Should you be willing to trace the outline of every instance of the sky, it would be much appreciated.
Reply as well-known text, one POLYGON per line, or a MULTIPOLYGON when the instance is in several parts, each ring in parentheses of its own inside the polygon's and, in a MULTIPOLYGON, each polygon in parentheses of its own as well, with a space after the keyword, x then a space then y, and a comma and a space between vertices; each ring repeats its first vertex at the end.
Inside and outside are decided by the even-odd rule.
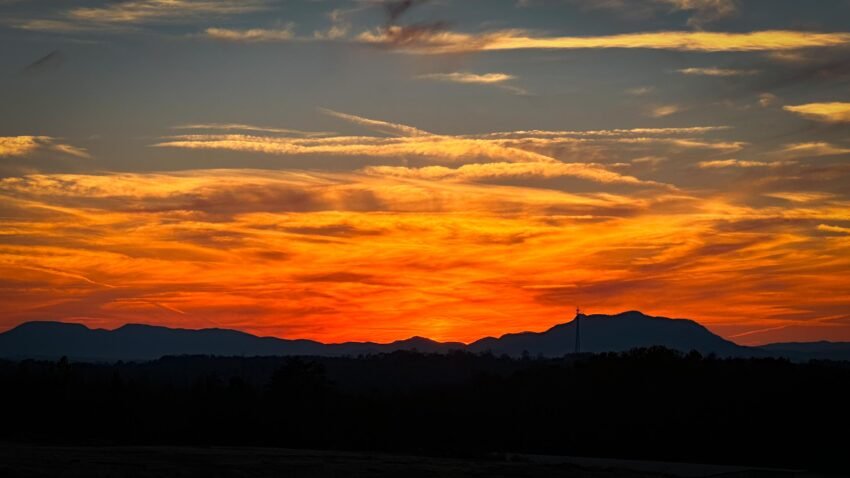
POLYGON ((744 345, 783 341, 850 340, 850 7, 850 0, 293 0, 0 0, 0 331, 31 320, 58 320, 111 329, 132 322, 190 328, 225 327, 261 335, 334 341, 391 341, 416 335, 464 342, 511 332, 540 331, 572 319, 577 306, 591 314, 627 311, 695 319, 716 333, 744 345))

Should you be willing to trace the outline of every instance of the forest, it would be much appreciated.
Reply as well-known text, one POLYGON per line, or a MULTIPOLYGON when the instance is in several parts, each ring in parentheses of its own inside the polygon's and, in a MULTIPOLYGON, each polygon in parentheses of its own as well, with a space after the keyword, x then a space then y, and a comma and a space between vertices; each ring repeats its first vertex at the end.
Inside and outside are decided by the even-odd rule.
POLYGON ((648 347, 622 353, 571 355, 556 359, 467 353, 423 354, 416 351, 353 357, 236 357, 174 356, 148 362, 84 363, 33 360, 0 362, 0 404, 4 413, 0 442, 29 444, 120 445, 265 446, 325 450, 373 451, 455 457, 498 457, 513 453, 542 454, 779 467, 831 471, 850 469, 845 437, 850 426, 850 363, 817 361, 798 363, 777 359, 727 359, 648 347))

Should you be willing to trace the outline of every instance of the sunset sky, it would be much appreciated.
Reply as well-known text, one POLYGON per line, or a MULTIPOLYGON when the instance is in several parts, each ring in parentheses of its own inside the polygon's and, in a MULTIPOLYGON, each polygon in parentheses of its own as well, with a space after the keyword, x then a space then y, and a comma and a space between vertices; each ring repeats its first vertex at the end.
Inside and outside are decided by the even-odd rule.
POLYGON ((387 2, 375 0, 0 0, 0 331, 30 320, 62 320, 110 329, 131 322, 191 328, 226 327, 258 334, 334 342, 352 340, 392 341, 416 335, 467 342, 489 335, 546 328, 572 319, 576 305, 595 314, 637 309, 652 315, 691 318, 739 344, 850 339, 850 0, 447 0, 387 2))

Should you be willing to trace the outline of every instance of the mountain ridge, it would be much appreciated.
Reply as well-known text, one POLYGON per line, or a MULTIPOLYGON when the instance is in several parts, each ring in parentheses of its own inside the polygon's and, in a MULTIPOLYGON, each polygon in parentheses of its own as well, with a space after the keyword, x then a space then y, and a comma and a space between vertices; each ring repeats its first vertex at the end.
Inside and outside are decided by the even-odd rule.
POLYGON ((661 346, 686 352, 695 350, 704 355, 714 354, 721 357, 781 357, 794 360, 823 359, 850 360, 850 343, 830 342, 790 343, 769 344, 761 347, 742 346, 716 335, 696 321, 652 316, 633 310, 615 314, 579 314, 571 321, 554 325, 543 332, 506 333, 498 337, 484 337, 468 344, 457 342, 438 342, 426 337, 416 336, 388 343, 360 342, 324 343, 308 339, 290 339, 256 335, 233 329, 220 328, 188 329, 136 323, 125 324, 115 329, 91 328, 83 324, 54 321, 36 321, 26 322, 0 334, 0 358, 15 359, 31 358, 54 359, 64 356, 77 360, 100 361, 135 360, 151 360, 170 355, 270 356, 275 355, 352 356, 392 352, 399 350, 416 350, 426 353, 445 353, 453 350, 514 356, 560 357, 574 352, 576 324, 580 321, 581 335, 581 350, 588 353, 619 352, 642 347, 661 346))

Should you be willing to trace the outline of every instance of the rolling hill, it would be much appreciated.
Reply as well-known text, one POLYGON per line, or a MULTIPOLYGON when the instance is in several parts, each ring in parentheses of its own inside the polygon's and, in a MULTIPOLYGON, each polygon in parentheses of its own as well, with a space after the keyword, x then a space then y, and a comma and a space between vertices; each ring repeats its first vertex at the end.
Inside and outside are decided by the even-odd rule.
MULTIPOLYGON (((265 356, 307 355, 316 356, 351 356, 384 353, 400 350, 416 350, 427 353, 444 353, 454 349, 478 353, 489 352, 497 355, 559 357, 574 352, 577 319, 557 325, 543 332, 525 332, 484 338, 467 345, 460 343, 442 343, 419 337, 383 344, 368 342, 354 342, 326 344, 310 340, 261 337, 234 330, 222 329, 193 330, 136 324, 129 324, 113 330, 91 329, 81 324, 56 322, 28 322, 0 334, 0 357, 10 359, 38 358, 43 359, 57 359, 63 356, 86 361, 150 360, 169 355, 265 356)), ((624 351, 640 347, 661 346, 686 352, 695 350, 705 355, 713 353, 721 357, 785 357, 793 360, 822 359, 850 360, 850 344, 832 343, 773 344, 762 347, 744 347, 722 338, 694 321, 650 316, 634 310, 614 315, 579 315, 581 334, 581 351, 591 353, 624 351)))

